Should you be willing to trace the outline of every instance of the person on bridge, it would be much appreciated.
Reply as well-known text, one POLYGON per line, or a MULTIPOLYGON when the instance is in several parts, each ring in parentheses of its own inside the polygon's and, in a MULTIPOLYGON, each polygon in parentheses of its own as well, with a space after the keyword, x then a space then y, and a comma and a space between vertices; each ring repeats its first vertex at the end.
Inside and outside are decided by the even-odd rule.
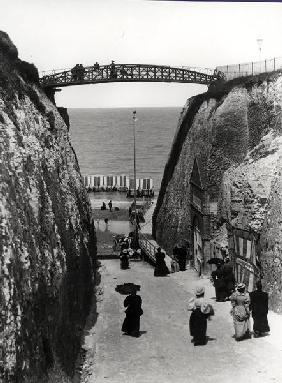
POLYGON ((253 325, 253 329, 255 337, 258 337, 270 331, 267 318, 268 310, 268 294, 262 290, 262 284, 259 280, 256 284, 257 290, 250 293, 250 298, 251 302, 250 305, 250 309, 252 312, 253 321, 254 321, 253 325))
POLYGON ((192 337, 192 341, 194 344, 194 346, 201 345, 205 345, 207 342, 206 332, 207 330, 207 321, 210 317, 210 316, 214 315, 214 310, 211 304, 204 298, 205 290, 204 286, 199 286, 196 288, 195 295, 196 297, 190 299, 188 306, 188 310, 192 312, 190 316, 189 324, 190 334, 192 337))
POLYGON ((249 303, 250 305, 250 299, 249 295, 245 290, 245 283, 239 283, 237 287, 237 291, 232 294, 230 298, 232 306, 231 315, 233 316, 233 320, 235 332, 235 339, 238 341, 251 337, 250 332, 250 326, 249 322, 250 312, 249 303))
POLYGON ((165 254, 162 252, 160 246, 157 250, 157 251, 155 254, 155 263, 154 276, 165 276, 170 273, 165 262, 165 254))
POLYGON ((136 337, 140 337, 140 318, 143 313, 142 307, 142 301, 141 297, 137 294, 137 286, 136 288, 132 290, 131 294, 126 297, 124 301, 124 307, 126 307, 126 316, 123 323, 122 327, 122 331, 126 334, 136 337))

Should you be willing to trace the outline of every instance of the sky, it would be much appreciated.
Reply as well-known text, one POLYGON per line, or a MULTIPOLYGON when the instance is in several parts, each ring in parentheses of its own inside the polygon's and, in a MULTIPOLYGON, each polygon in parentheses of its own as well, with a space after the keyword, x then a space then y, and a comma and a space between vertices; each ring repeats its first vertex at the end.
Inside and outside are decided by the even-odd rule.
MULTIPOLYGON (((101 65, 108 64, 113 60, 117 63, 126 63, 155 64, 177 66, 189 66, 203 68, 214 68, 219 65, 241 63, 282 56, 282 3, 241 3, 172 1, 124 0, 0 0, 0 29, 7 32, 19 51, 20 58, 35 64, 40 71, 69 68, 76 64, 91 65, 98 61, 101 65), (259 38, 263 40, 260 53, 257 41, 259 38)), ((109 83, 66 87, 56 95, 57 106, 84 108, 117 107, 140 107, 183 106, 188 98, 206 90, 205 86, 196 84, 140 83, 109 83)))

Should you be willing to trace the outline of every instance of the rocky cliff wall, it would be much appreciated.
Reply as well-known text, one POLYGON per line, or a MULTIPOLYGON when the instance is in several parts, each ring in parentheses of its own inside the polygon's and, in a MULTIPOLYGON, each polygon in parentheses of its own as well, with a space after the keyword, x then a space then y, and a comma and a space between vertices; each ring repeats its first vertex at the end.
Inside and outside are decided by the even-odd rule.
POLYGON ((169 159, 164 172, 162 184, 153 219, 153 233, 160 244, 170 252, 174 244, 181 239, 187 239, 193 248, 193 224, 194 210, 191 177, 195 163, 198 168, 203 195, 201 215, 209 217, 208 227, 201 227, 204 239, 214 240, 218 234, 222 235, 222 226, 225 221, 236 227, 249 228, 261 235, 262 256, 264 273, 264 282, 270 294, 271 307, 278 311, 282 310, 282 277, 279 233, 281 229, 280 189, 282 128, 281 123, 282 77, 281 73, 273 73, 248 78, 238 79, 211 87, 208 92, 190 99, 180 120, 169 159))
POLYGON ((16 49, 5 33, 1 32, 0 37, 0 285, 0 382, 43 382, 45 373, 57 362, 69 376, 73 374, 75 362, 80 346, 80 339, 91 299, 93 283, 93 271, 95 267, 96 241, 90 206, 74 151, 71 145, 67 128, 55 106, 48 99, 38 85, 38 75, 35 67, 18 59, 16 49))

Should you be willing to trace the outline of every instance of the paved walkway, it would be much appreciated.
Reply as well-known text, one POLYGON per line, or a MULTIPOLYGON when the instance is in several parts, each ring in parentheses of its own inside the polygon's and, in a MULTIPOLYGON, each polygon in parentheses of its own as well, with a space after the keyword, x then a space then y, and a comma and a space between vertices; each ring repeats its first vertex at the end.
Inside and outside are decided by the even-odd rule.
POLYGON ((230 302, 218 303, 214 301, 215 315, 208 324, 209 343, 205 346, 195 346, 191 343, 188 328, 189 314, 185 308, 197 284, 204 284, 207 296, 213 301, 214 290, 208 279, 199 279, 194 271, 189 270, 157 278, 153 276, 153 267, 143 262, 131 262, 131 270, 120 270, 118 260, 104 260, 102 264, 101 271, 102 279, 100 287, 97 324, 90 330, 85 340, 86 359, 82 372, 82 383, 100 383, 104 382, 117 383, 194 383, 198 382, 209 383, 259 383, 282 382, 282 338, 282 318, 274 314, 269 316, 271 331, 270 336, 238 342, 233 339, 233 326, 230 314, 230 302), (123 301, 125 297, 115 291, 116 285, 126 282, 133 282, 141 285, 140 294, 142 298, 144 314, 141 318, 142 337, 134 338, 122 334, 121 327, 124 317, 123 301))

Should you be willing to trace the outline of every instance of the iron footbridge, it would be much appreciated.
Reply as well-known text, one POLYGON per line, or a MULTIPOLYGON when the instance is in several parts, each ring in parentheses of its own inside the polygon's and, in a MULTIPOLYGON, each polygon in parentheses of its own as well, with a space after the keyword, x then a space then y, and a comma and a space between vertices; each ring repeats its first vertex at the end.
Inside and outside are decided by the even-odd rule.
POLYGON ((221 73, 216 70, 195 70, 185 67, 175 67, 159 65, 143 64, 120 64, 100 65, 97 63, 92 66, 85 67, 80 63, 71 69, 58 71, 53 71, 47 74, 43 74, 40 80, 42 88, 52 88, 88 84, 93 84, 113 82, 157 82, 180 83, 194 83, 198 84, 209 85, 213 82, 221 78, 221 73))

